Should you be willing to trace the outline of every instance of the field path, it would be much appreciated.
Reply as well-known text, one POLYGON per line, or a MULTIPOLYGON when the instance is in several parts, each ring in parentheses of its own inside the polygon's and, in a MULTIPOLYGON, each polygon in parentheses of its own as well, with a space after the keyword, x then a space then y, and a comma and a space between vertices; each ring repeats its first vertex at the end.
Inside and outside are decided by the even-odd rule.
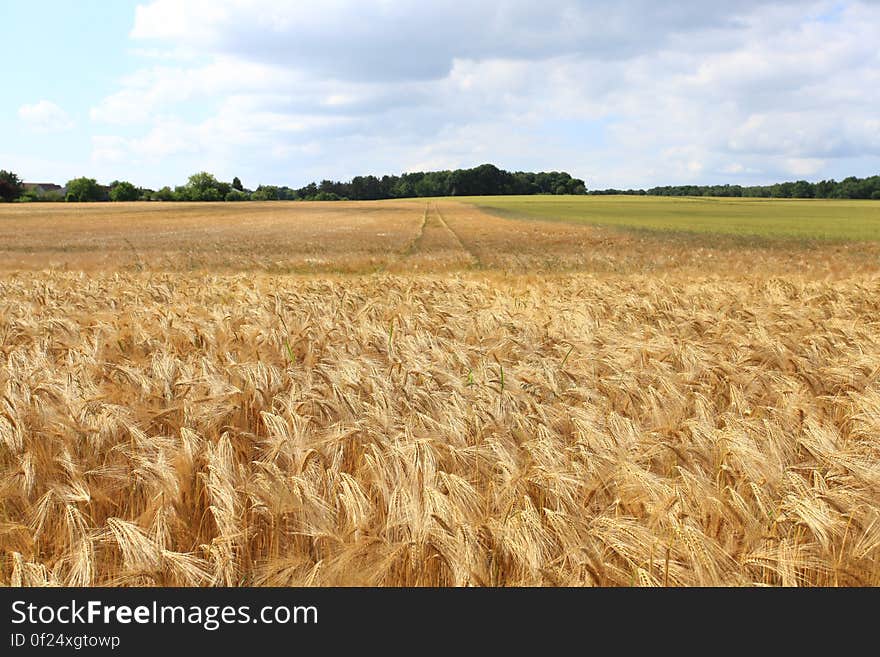
POLYGON ((406 263, 418 269, 421 260, 433 267, 441 266, 470 267, 479 265, 479 260, 470 250, 466 248, 458 235, 449 225, 439 211, 435 203, 429 201, 425 206, 420 229, 417 235, 407 247, 404 252, 406 263))
POLYGON ((453 238, 458 245, 460 249, 468 253, 474 265, 478 266, 482 265, 480 259, 476 254, 476 253, 467 247, 462 240, 459 234, 454 230, 451 227, 440 212, 436 204, 433 204, 433 209, 438 221, 453 238))
POLYGON ((428 219, 429 209, 429 204, 426 204, 419 229, 417 234, 407 246, 404 251, 404 255, 409 256, 415 253, 420 249, 428 219))

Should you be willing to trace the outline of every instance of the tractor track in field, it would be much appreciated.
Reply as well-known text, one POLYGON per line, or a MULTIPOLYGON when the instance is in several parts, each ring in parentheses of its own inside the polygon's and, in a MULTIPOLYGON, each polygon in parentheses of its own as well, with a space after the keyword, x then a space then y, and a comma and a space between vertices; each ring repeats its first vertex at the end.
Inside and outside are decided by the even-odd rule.
POLYGON ((466 247, 458 234, 448 223, 442 215, 435 203, 428 202, 425 206, 421 224, 416 235, 402 251, 402 255, 407 258, 444 256, 448 258, 451 253, 457 258, 471 266, 480 266, 479 258, 470 250, 466 247))
POLYGON ((423 240, 428 219, 429 209, 429 204, 426 203, 425 209, 423 213, 422 221, 417 234, 408 244, 403 251, 403 256, 410 256, 417 252, 420 248, 422 240, 423 240))
POLYGON ((465 245, 460 236, 448 223, 442 215, 435 203, 433 205, 434 212, 439 222, 452 237, 462 251, 468 254, 469 258, 476 267, 481 267, 482 265, 480 258, 470 249, 465 245))

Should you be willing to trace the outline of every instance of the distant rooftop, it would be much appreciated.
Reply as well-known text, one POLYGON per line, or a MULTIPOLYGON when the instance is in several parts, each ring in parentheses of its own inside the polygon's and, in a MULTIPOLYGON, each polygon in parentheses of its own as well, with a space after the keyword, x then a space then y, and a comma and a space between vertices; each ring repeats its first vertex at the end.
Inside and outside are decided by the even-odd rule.
POLYGON ((60 185, 52 183, 35 183, 26 182, 22 185, 26 189, 32 189, 38 187, 48 191, 60 190, 64 188, 60 185))

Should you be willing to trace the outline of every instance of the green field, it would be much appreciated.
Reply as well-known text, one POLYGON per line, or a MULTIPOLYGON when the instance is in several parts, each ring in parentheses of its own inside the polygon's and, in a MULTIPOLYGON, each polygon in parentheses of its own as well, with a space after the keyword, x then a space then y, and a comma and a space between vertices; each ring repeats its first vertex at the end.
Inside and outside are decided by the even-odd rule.
POLYGON ((880 201, 685 197, 605 196, 542 196, 477 197, 463 199, 487 211, 507 217, 530 219, 548 219, 630 229, 701 234, 720 234, 748 237, 840 241, 880 241, 880 201))

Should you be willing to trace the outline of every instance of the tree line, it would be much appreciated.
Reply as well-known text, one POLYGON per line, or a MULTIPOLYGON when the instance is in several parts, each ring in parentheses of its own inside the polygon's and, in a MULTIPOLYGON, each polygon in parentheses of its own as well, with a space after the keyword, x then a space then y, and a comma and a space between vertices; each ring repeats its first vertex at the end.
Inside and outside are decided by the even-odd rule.
POLYGON ((585 182, 565 172, 508 172, 489 163, 474 168, 377 176, 357 176, 346 182, 326 180, 296 188, 286 186, 260 185, 253 190, 245 188, 237 176, 230 182, 221 181, 207 171, 191 175, 186 184, 174 187, 167 186, 157 190, 138 187, 127 181, 114 181, 107 185, 100 185, 95 179, 82 177, 68 181, 63 192, 48 192, 28 189, 16 175, 9 172, 0 172, 0 196, 3 200, 91 202, 98 201, 247 201, 301 200, 308 201, 365 200, 441 196, 524 195, 541 194, 586 194, 585 182), (3 186, 4 174, 8 179, 8 189, 3 186))
POLYGON ((620 195, 685 196, 776 198, 861 199, 880 199, 880 175, 863 178, 851 176, 839 181, 832 179, 813 183, 803 180, 762 186, 720 185, 695 185, 661 186, 648 189, 636 189, 620 190, 616 189, 592 190, 587 193, 595 195, 613 194, 620 195))
POLYGON ((816 182, 801 180, 761 186, 723 185, 693 185, 659 186, 648 189, 615 189, 587 190, 584 181, 564 172, 508 172, 488 163, 474 168, 377 176, 357 176, 346 182, 327 180, 297 188, 261 184, 253 190, 245 188, 237 176, 230 182, 221 181, 207 171, 193 174, 184 185, 156 190, 136 186, 128 181, 116 181, 101 186, 95 179, 82 177, 68 181, 63 192, 30 190, 15 173, 0 170, 0 201, 248 201, 302 200, 306 201, 369 200, 420 197, 557 194, 683 196, 844 199, 880 199, 880 175, 863 178, 851 176, 839 181, 833 179, 816 182))

